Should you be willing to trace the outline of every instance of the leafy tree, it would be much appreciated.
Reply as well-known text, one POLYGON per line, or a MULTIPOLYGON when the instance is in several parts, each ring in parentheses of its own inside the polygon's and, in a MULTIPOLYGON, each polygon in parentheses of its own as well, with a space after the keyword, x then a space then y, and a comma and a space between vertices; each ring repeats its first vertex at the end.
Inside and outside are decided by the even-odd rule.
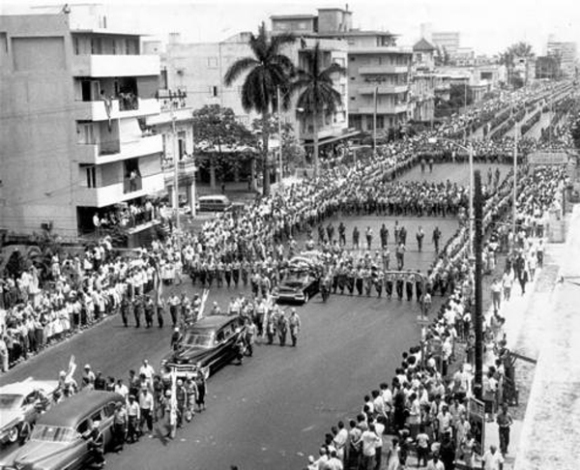
POLYGON ((437 66, 445 66, 450 64, 451 60, 450 55, 445 46, 436 46, 434 58, 435 64, 437 66))
POLYGON ((285 98, 282 105, 286 110, 289 105, 288 88, 289 78, 295 67, 288 57, 281 53, 283 46, 295 42, 295 36, 285 33, 269 37, 266 31, 265 23, 262 22, 257 35, 251 34, 249 44, 253 55, 239 59, 230 66, 223 80, 227 86, 231 86, 237 79, 245 75, 241 91, 241 99, 243 108, 248 112, 253 110, 261 114, 262 120, 262 160, 264 169, 263 174, 263 195, 268 196, 270 186, 268 162, 269 144, 269 118, 275 108, 278 88, 285 98))
POLYGON ((533 47, 530 44, 523 41, 520 41, 510 46, 503 52, 499 56, 499 63, 506 66, 508 78, 508 83, 517 88, 523 86, 524 82, 522 78, 517 76, 514 72, 517 58, 522 58, 526 59, 534 57, 533 47))
POLYGON ((335 113, 342 104, 341 93, 334 88, 333 75, 346 75, 346 69, 335 62, 324 68, 324 54, 320 49, 320 45, 318 41, 312 50, 304 50, 305 68, 297 70, 295 79, 290 86, 291 94, 298 93, 297 110, 302 109, 302 117, 313 121, 313 132, 314 148, 313 157, 315 177, 319 175, 319 150, 318 125, 320 120, 335 113))
POLYGON ((225 173, 228 168, 238 168, 240 163, 239 154, 223 151, 244 146, 255 146, 255 137, 244 125, 239 122, 231 108, 223 108, 218 105, 207 105, 193 112, 196 139, 201 149, 209 150, 210 185, 213 189, 216 185, 216 172, 220 180, 224 180, 225 173))

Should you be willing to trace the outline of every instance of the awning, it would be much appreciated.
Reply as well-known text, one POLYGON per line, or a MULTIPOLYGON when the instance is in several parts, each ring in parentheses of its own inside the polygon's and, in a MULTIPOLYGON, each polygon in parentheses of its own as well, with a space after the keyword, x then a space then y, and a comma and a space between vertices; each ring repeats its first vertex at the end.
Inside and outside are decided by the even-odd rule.
MULTIPOLYGON (((319 140, 319 146, 325 145, 331 143, 355 137, 361 134, 362 131, 358 130, 346 133, 339 136, 333 136, 325 138, 319 140)), ((314 145, 313 141, 304 142, 304 147, 311 147, 314 145)))

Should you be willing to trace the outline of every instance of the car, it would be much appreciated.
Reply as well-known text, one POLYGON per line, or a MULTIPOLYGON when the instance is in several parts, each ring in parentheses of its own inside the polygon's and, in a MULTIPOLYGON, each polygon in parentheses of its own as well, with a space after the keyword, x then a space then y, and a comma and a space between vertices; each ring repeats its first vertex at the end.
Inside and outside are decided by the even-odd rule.
POLYGON ((207 211, 212 212, 222 212, 230 209, 231 203, 228 197, 224 195, 208 195, 206 196, 200 196, 197 200, 196 208, 197 212, 203 212, 207 211))
POLYGON ((203 318, 185 330, 182 340, 177 350, 167 355, 162 362, 163 379, 167 384, 171 379, 171 370, 174 369, 178 378, 196 378, 201 372, 206 379, 221 367, 230 362, 237 354, 236 342, 245 335, 246 324, 240 316, 212 315, 203 318))
POLYGON ((34 470, 72 470, 86 468, 92 464, 92 453, 89 448, 89 442, 82 436, 90 430, 93 423, 97 423, 99 430, 103 437, 103 452, 110 445, 112 438, 113 417, 117 403, 125 403, 125 399, 119 394, 112 392, 92 390, 85 390, 68 398, 54 406, 39 418, 29 440, 8 457, 9 462, 3 461, 0 467, 4 470, 17 470, 21 469, 34 470))
POLYGON ((305 304, 320 291, 320 277, 316 271, 310 268, 310 266, 296 268, 291 266, 287 271, 279 286, 274 288, 272 294, 273 298, 279 303, 284 302, 296 302, 305 304))
POLYGON ((25 441, 29 437, 35 423, 42 412, 48 409, 53 401, 53 396, 59 385, 57 380, 50 380, 44 381, 30 378, 25 381, 14 383, 0 387, 0 443, 5 444, 25 441))

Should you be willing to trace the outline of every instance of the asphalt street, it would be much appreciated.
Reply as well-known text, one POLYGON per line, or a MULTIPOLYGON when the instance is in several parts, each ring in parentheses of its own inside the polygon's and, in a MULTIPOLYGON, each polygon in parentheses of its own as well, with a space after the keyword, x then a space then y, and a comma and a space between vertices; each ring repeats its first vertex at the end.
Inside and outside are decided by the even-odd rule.
MULTIPOLYGON (((129 446, 121 454, 107 455, 108 469, 148 469, 229 470, 231 465, 238 465, 241 470, 275 468, 296 469, 303 468, 308 454, 315 454, 326 433, 338 420, 353 416, 362 408, 364 395, 384 381, 390 381, 404 351, 418 343, 420 331, 416 321, 419 311, 417 302, 333 295, 325 305, 318 295, 298 311, 302 321, 302 331, 297 348, 261 345, 256 347, 254 357, 246 359, 242 366, 228 365, 211 378, 208 384, 208 409, 179 431, 176 440, 168 441, 163 438, 164 429, 159 425, 151 438, 144 436, 140 442, 129 446)), ((72 354, 77 359, 77 379, 85 362, 108 376, 127 378, 129 369, 137 369, 146 357, 153 366, 158 366, 162 357, 169 349, 170 327, 146 329, 124 328, 119 317, 113 317, 19 365, 0 378, 0 385, 22 380, 31 376, 38 379, 54 379, 67 365, 72 354)), ((456 219, 398 218, 407 228, 411 246, 415 246, 414 234, 418 225, 422 225, 427 235, 423 253, 410 249, 406 257, 406 267, 426 269, 434 256, 430 235, 435 224, 443 231, 442 246, 457 227, 456 219)), ((435 165, 433 174, 415 169, 404 179, 455 180, 466 183, 466 164, 435 165)), ((355 223, 363 234, 365 225, 372 222, 378 248, 378 229, 384 221, 392 234, 394 218, 369 217, 345 219, 348 240, 355 223)), ((223 308, 236 291, 223 288, 211 290, 209 302, 217 301, 223 308)), ((193 293, 190 281, 179 288, 193 293)), ((4 448, 0 453, 6 455, 14 449, 4 448)), ((476 165, 485 172, 488 166, 476 165)), ((390 249, 394 249, 391 234, 390 249)))

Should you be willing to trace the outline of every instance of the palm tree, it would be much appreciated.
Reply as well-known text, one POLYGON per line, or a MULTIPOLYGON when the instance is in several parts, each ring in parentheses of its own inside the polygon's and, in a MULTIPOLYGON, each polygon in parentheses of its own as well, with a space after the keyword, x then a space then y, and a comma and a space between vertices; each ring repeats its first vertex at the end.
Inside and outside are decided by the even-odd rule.
POLYGON ((313 122, 314 153, 313 157, 315 177, 319 175, 319 165, 318 154, 319 150, 318 129, 318 120, 334 113, 342 104, 341 94, 333 87, 333 78, 334 74, 346 75, 346 69, 335 62, 324 69, 323 54, 317 41, 313 49, 304 51, 306 68, 297 70, 295 79, 290 86, 290 94, 299 93, 296 106, 297 111, 302 110, 303 118, 311 118, 313 122))
MULTIPOLYGON (((225 75, 224 80, 226 86, 231 86, 241 75, 246 74, 241 91, 242 106, 246 112, 255 111, 261 114, 262 126, 263 195, 268 196, 270 186, 268 162, 269 138, 269 119, 275 105, 278 87, 287 96, 289 79, 294 69, 292 61, 285 55, 281 53, 282 46, 295 42, 295 37, 291 34, 284 33, 269 38, 263 22, 259 28, 258 35, 251 34, 249 43, 253 56, 240 58, 230 66, 225 75)), ((287 109, 290 100, 286 98, 282 104, 287 109)))

